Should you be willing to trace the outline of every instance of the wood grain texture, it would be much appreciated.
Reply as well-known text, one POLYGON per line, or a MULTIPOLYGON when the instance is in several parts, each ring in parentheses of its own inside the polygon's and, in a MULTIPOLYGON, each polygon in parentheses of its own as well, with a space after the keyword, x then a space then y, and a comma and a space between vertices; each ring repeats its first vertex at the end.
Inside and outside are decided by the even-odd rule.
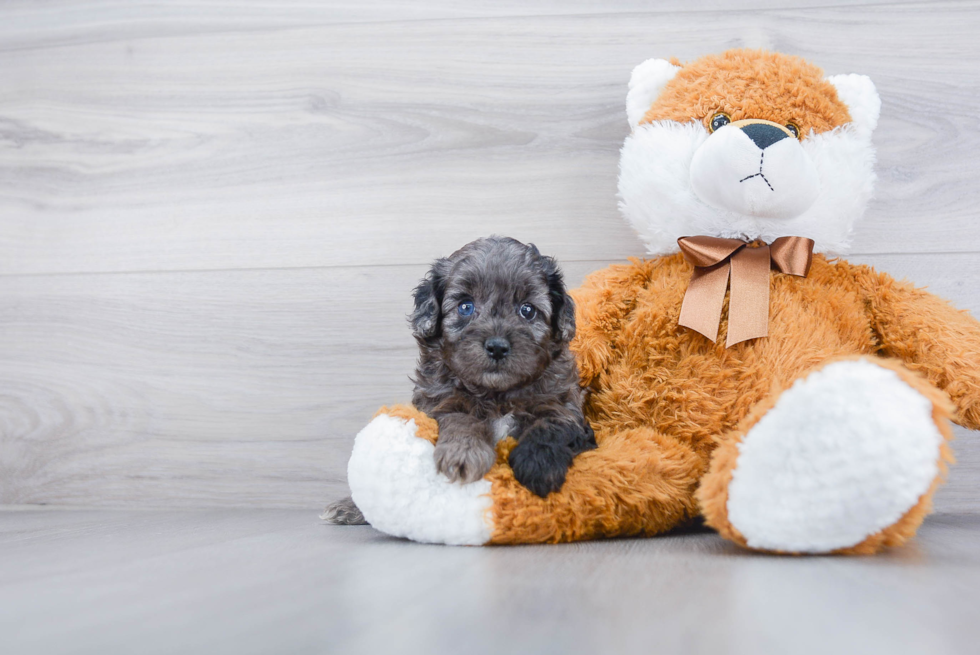
MULTIPOLYGON (((248 506, 312 507, 345 492, 346 463, 354 435, 382 404, 409 400, 416 350, 404 318, 411 308, 410 291, 425 271, 425 266, 41 276, 0 276, 0 297, 8 309, 0 315, 0 411, 4 426, 0 462, 0 504, 30 503, 123 506, 248 506)), ((861 261, 915 280, 980 316, 980 304, 969 281, 980 277, 980 261, 970 255, 865 256, 861 261)), ((980 450, 976 434, 961 432, 956 448, 961 460, 937 501, 941 510, 979 508, 980 450)), ((567 263, 568 282, 575 287, 587 272, 605 263, 567 263)))
POLYGON ((227 4, 214 0, 199 2, 183 0, 161 3, 144 0, 49 0, 41 7, 31 0, 6 0, 4 4, 3 40, 0 50, 23 50, 41 47, 74 45, 96 41, 125 41, 135 37, 234 32, 259 32, 327 25, 393 22, 407 23, 431 20, 571 16, 610 14, 677 14, 724 10, 728 12, 745 10, 921 4, 921 0, 809 0, 791 3, 784 0, 659 0, 655 4, 645 0, 562 0, 470 0, 464 3, 453 0, 427 0, 423 2, 364 0, 356 3, 252 0, 237 0, 232 11, 227 4))
MULTIPOLYGON (((314 507, 344 492, 346 462, 353 436, 381 404, 407 400, 415 353, 404 319, 410 291, 431 260, 480 235, 497 232, 528 240, 563 260, 573 286, 587 272, 643 251, 615 209, 617 151, 626 133, 624 90, 632 66, 650 56, 690 57, 735 46, 762 46, 810 57, 831 73, 857 71, 873 76, 885 101, 878 131, 879 195, 857 232, 854 258, 920 282, 980 316, 976 106, 980 103, 979 1, 939 3, 808 1, 590 2, 271 3, 262 2, 59 2, 6 2, 0 12, 0 503, 172 507, 225 506, 314 507)), ((958 432, 959 464, 936 504, 946 511, 980 509, 980 450, 974 433, 958 432)))
POLYGON ((254 653, 423 653, 427 655, 520 653, 706 655, 813 654, 965 655, 975 653, 980 631, 975 612, 980 599, 980 520, 975 516, 935 515, 927 519, 914 543, 874 558, 788 558, 748 554, 710 533, 680 534, 644 540, 615 540, 553 546, 451 548, 410 543, 381 535, 369 527, 320 526, 314 512, 282 510, 216 510, 196 512, 30 511, 0 513, 0 624, 5 652, 85 655, 113 653, 196 653, 248 655, 254 653))
MULTIPOLYGON (((353 437, 383 404, 409 401, 417 350, 407 324, 412 289, 428 268, 424 265, 382 267, 53 276, 0 276, 0 296, 8 310, 0 318, 0 504, 96 504, 112 506, 316 506, 345 492, 347 462, 353 437)), ((576 286, 592 264, 566 266, 569 282, 576 286)))
POLYGON ((735 46, 763 46, 809 57, 832 73, 857 71, 873 76, 883 97, 883 118, 875 136, 879 151, 879 198, 857 233, 855 252, 980 251, 974 202, 980 144, 975 124, 980 87, 976 30, 980 8, 976 2, 756 9, 646 12, 559 13, 562 3, 533 15, 505 16, 483 4, 485 16, 462 17, 435 4, 417 21, 410 10, 393 11, 372 22, 346 21, 344 11, 308 5, 263 28, 258 2, 237 11, 163 9, 109 2, 59 18, 59 5, 13 5, 19 20, 0 22, 0 139, 0 213, 4 218, 0 273, 169 270, 422 263, 484 233, 497 232, 549 244, 562 259, 612 259, 643 253, 639 243, 616 214, 615 185, 618 150, 625 134, 624 95, 630 68, 647 57, 675 55, 685 59, 735 46), (57 27, 33 30, 51 16, 57 27))

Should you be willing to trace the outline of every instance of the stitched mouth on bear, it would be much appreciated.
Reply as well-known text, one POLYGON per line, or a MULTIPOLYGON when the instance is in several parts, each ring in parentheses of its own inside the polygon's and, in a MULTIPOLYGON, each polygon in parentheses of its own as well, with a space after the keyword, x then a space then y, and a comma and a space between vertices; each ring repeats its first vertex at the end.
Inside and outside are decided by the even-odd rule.
POLYGON ((770 190, 770 191, 774 191, 771 184, 765 176, 763 170, 765 152, 764 149, 760 156, 759 166, 759 170, 757 173, 747 176, 738 182, 743 183, 748 180, 758 177, 762 179, 766 184, 770 190))
POLYGON ((691 161, 690 178, 693 191, 705 203, 714 208, 760 218, 790 219, 798 216, 811 207, 819 195, 820 183, 816 167, 801 144, 786 127, 769 121, 743 120, 725 125, 714 131, 695 151, 691 161))

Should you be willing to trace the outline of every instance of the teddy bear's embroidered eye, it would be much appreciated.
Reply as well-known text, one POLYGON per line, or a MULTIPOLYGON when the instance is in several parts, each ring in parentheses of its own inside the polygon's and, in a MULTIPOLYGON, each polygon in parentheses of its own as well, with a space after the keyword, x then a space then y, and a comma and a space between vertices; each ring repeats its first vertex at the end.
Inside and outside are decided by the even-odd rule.
POLYGON ((793 135, 795 138, 799 139, 801 135, 801 130, 798 125, 793 122, 788 122, 785 126, 793 135))
POLYGON ((475 306, 473 302, 468 300, 461 302, 458 306, 458 313, 462 316, 469 316, 473 314, 475 309, 475 306))
POLYGON ((709 124, 710 131, 713 132, 730 123, 731 119, 729 115, 723 112, 718 112, 713 115, 709 124))
POLYGON ((536 313, 536 308, 532 305, 528 303, 521 304, 519 311, 521 316, 525 319, 530 321, 535 317, 536 313))

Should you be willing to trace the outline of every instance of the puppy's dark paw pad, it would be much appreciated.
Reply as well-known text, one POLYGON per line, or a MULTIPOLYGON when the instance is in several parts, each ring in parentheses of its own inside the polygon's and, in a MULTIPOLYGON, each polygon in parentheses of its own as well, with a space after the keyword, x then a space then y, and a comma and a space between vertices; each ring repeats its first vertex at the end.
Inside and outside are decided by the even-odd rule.
POLYGON ((459 481, 467 484, 481 479, 490 469, 496 461, 496 454, 494 450, 489 444, 479 441, 466 441, 446 440, 437 442, 434 454, 437 470, 454 482, 459 481))
POLYGON ((567 470, 572 463, 573 455, 566 446, 548 442, 527 441, 518 444, 510 453, 509 463, 518 482, 537 495, 543 497, 554 491, 558 491, 563 486, 567 470))
POLYGON ((328 523, 336 525, 365 525, 367 522, 360 510, 355 504, 350 496, 339 501, 332 503, 325 508, 320 518, 328 523))

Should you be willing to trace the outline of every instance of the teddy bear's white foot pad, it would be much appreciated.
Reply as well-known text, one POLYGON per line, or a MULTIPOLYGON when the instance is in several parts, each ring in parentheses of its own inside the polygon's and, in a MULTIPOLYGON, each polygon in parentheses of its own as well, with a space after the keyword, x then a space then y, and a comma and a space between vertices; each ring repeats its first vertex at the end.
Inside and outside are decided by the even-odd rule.
POLYGON ((421 542, 460 545, 480 545, 488 542, 492 531, 489 512, 491 483, 485 479, 469 484, 452 483, 436 470, 433 454, 434 447, 429 441, 417 437, 415 421, 379 414, 357 435, 348 468, 348 478, 354 502, 374 528, 394 536, 404 537, 421 542))
POLYGON ((939 472, 940 447, 944 439, 932 417, 933 404, 892 371, 865 360, 832 363, 798 381, 778 398, 775 406, 752 427, 739 445, 739 454, 728 490, 727 518, 753 548, 817 554, 851 546, 895 523, 925 495, 939 472))

